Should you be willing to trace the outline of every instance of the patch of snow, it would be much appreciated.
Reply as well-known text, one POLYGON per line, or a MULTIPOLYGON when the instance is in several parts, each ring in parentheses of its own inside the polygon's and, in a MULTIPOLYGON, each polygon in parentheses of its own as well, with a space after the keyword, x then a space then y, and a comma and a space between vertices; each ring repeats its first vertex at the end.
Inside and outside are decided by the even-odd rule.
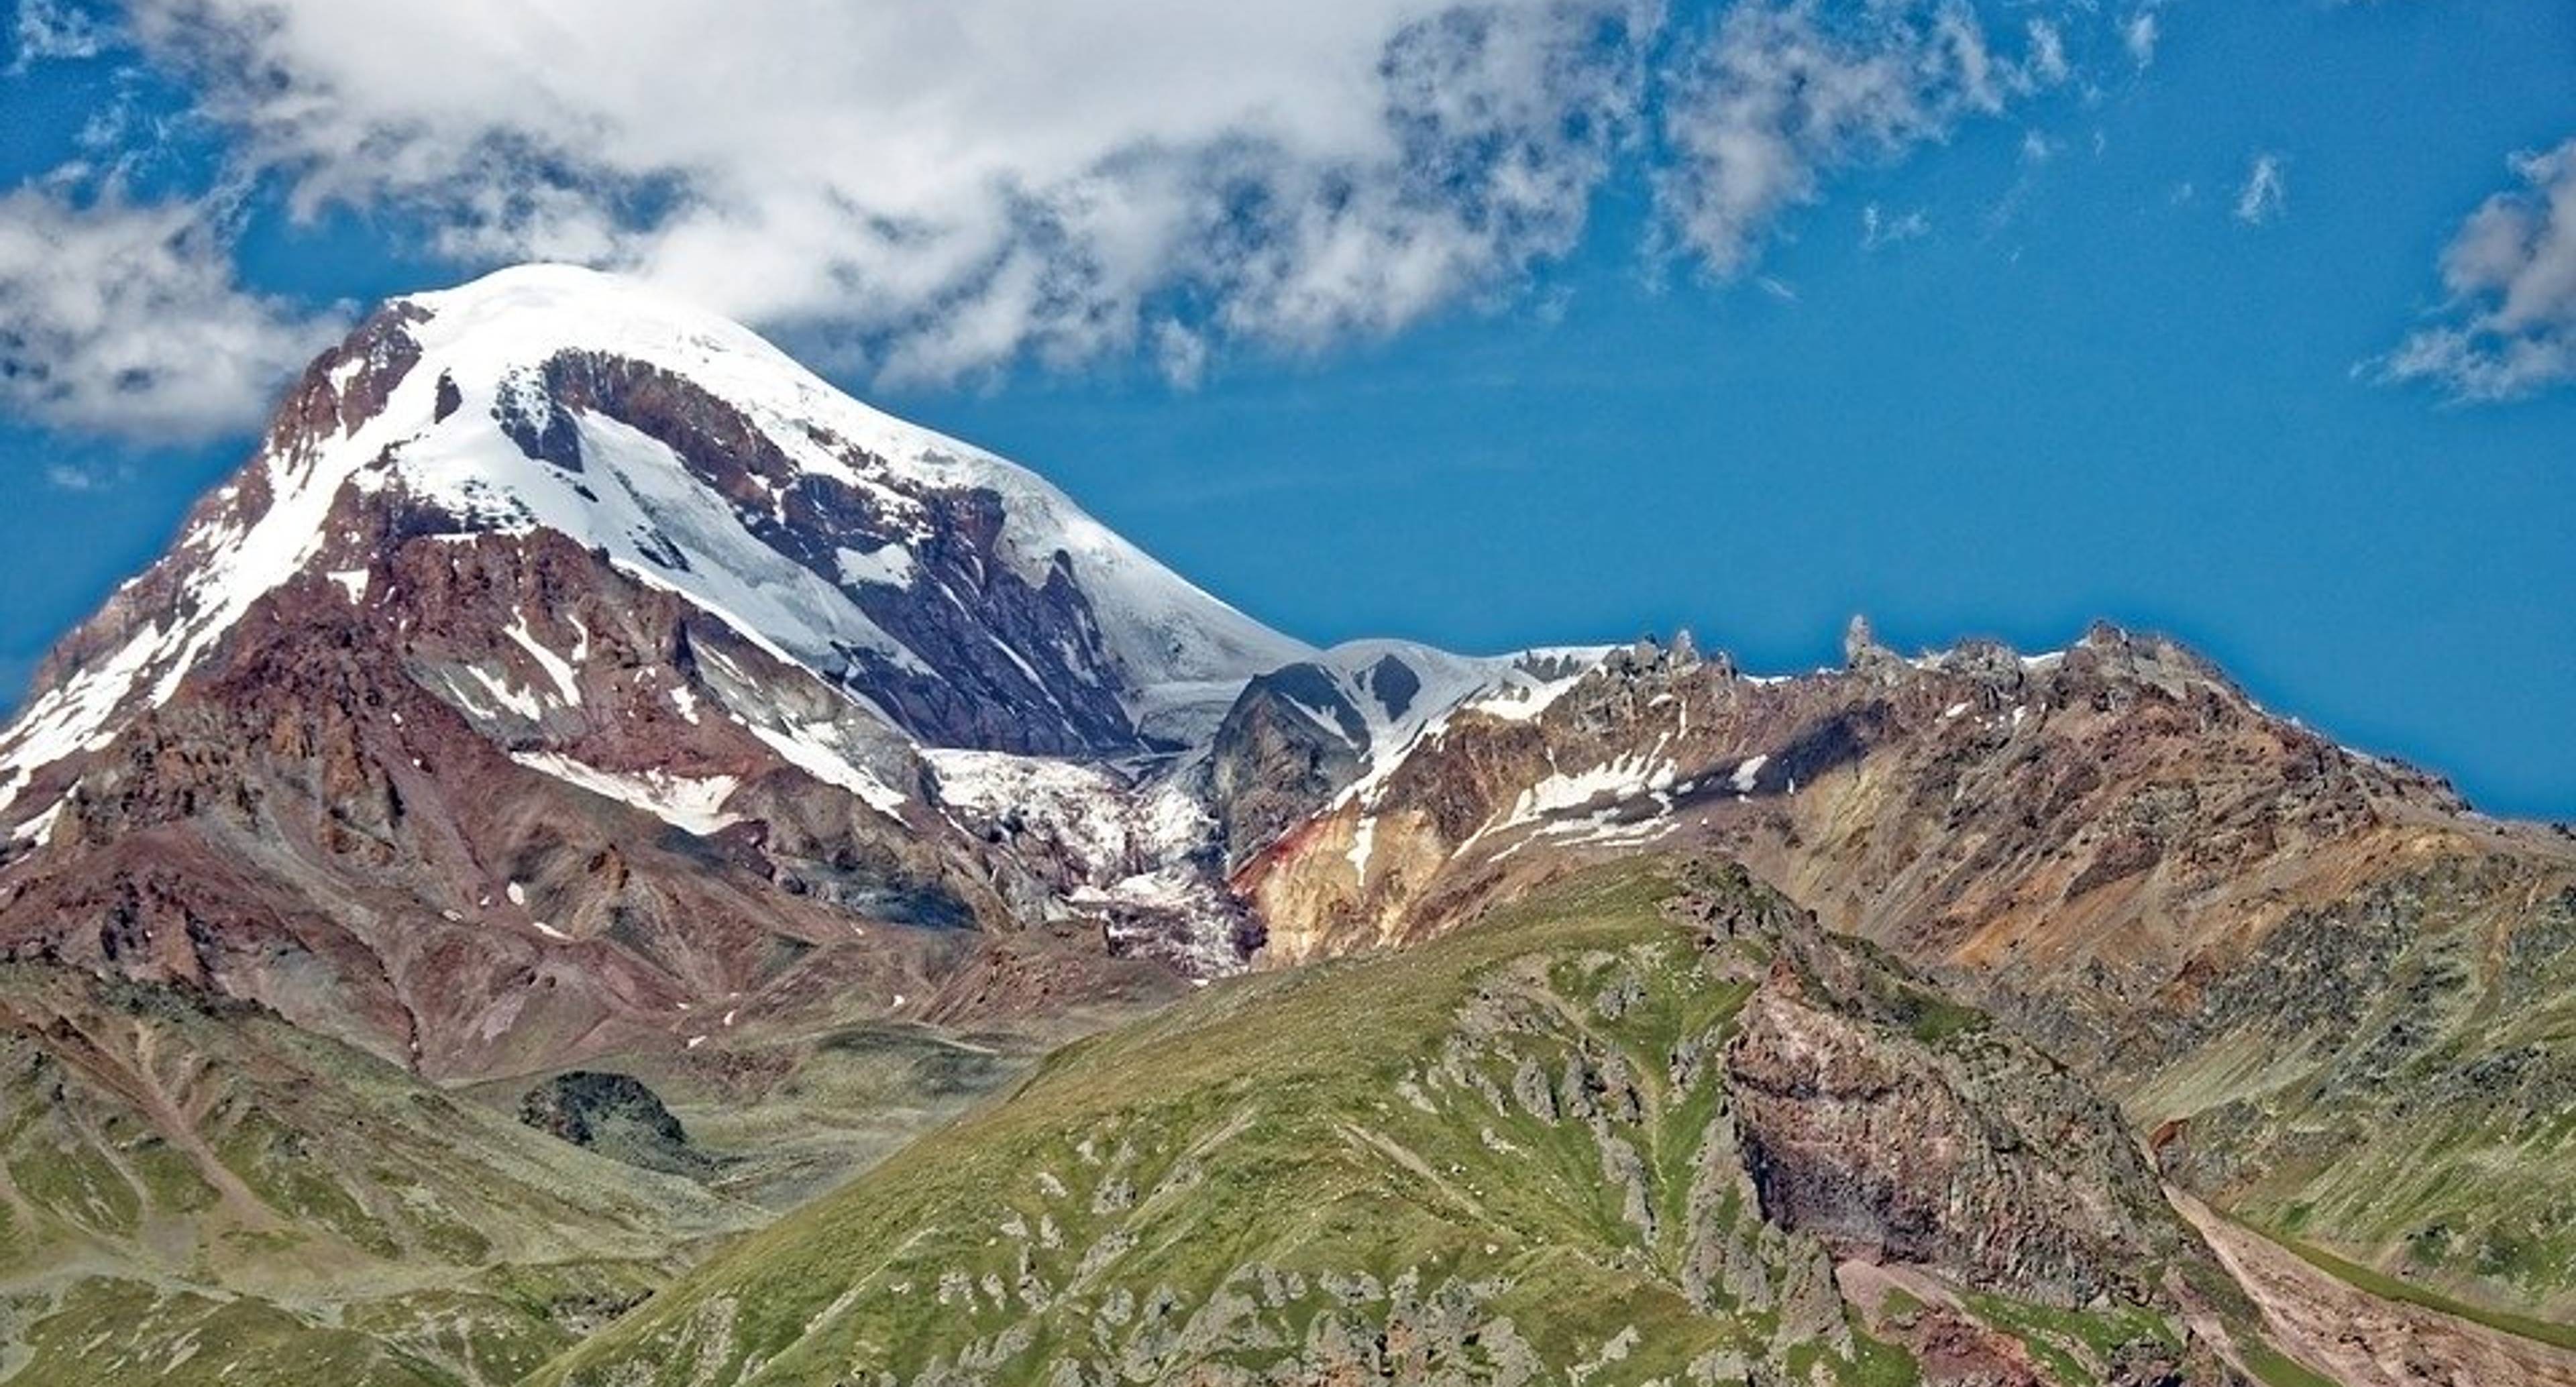
POLYGON ((361 602, 369 587, 370 571, 365 569, 331 571, 325 575, 328 579, 342 588, 349 601, 354 604, 361 602))
POLYGON ((609 772, 551 752, 513 752, 512 759, 519 764, 592 793, 639 808, 695 836, 706 837, 742 821, 741 816, 722 812, 721 806, 740 784, 732 775, 695 778, 672 775, 658 769, 641 772, 609 772))
MULTIPOLYGON (((1306 656, 1310 648, 1269 630, 1178 577, 1087 515, 1045 480, 977 448, 893 418, 851 399, 746 329, 637 284, 566 266, 526 266, 500 272, 460 289, 413 299, 433 316, 414 330, 426 349, 419 377, 435 366, 453 374, 468 402, 455 419, 477 418, 474 435, 499 438, 480 417, 516 367, 567 349, 602 350, 671 370, 732 405, 805 471, 868 491, 886 515, 918 522, 922 507, 910 492, 923 487, 989 489, 1003 498, 1005 559, 1034 585, 1062 561, 1091 600, 1103 643, 1147 702, 1160 684, 1240 680, 1306 656)), ((911 655, 862 618, 848 596, 801 567, 804 579, 832 594, 828 600, 788 573, 776 576, 806 593, 813 605, 783 623, 734 605, 754 593, 693 593, 750 619, 738 624, 806 654, 823 671, 838 663, 830 643, 798 639, 824 630, 902 661, 911 655)), ((713 565, 692 562, 691 570, 743 574, 733 535, 673 534, 682 552, 696 555, 700 538, 724 538, 713 565)), ((545 470, 508 450, 513 482, 545 470)), ((604 420, 582 420, 586 464, 595 448, 604 420)), ((670 461, 656 459, 658 469, 705 493, 670 461)), ((644 557, 628 542, 625 562, 644 557)), ((669 577, 686 589, 691 573, 669 577)))
POLYGON ((1333 648, 1318 659, 1348 703, 1360 714, 1367 732, 1363 773, 1335 797, 1335 806, 1354 803, 1373 808, 1390 778, 1414 751, 1437 740, 1457 715, 1471 713, 1514 721, 1536 717, 1606 658, 1610 647, 1543 648, 1495 657, 1459 656, 1409 642, 1376 640, 1351 642, 1333 648), (1374 669, 1392 657, 1419 680, 1419 689, 1401 712, 1390 711, 1368 685, 1374 669))
MULTIPOLYGON (((1532 676, 1525 678, 1506 677, 1502 684, 1489 693, 1465 704, 1464 709, 1490 717, 1510 721, 1534 720, 1545 712, 1596 666, 1607 648, 1597 651, 1572 652, 1582 658, 1575 672, 1551 678, 1532 676)), ((1557 652, 1532 652, 1542 656, 1557 652)), ((1522 662, 1515 662, 1515 671, 1519 671, 1522 662)))
POLYGON ((1096 883, 1206 851, 1214 842, 1216 827, 1205 806, 1183 784, 1167 779, 1131 784, 1106 767, 1074 761, 965 750, 928 749, 923 754, 933 767, 943 805, 985 825, 1010 816, 1021 833, 1034 833, 1064 849, 1096 883))
POLYGON ((1059 845, 1094 879, 1102 882, 1135 869, 1150 852, 1151 834, 1139 823, 1139 808, 1128 786, 1107 768, 1082 762, 969 750, 927 749, 922 753, 934 771, 942 804, 984 824, 1015 816, 1025 832, 1035 831, 1059 845))
POLYGON ((1758 754, 1743 762, 1733 773, 1729 782, 1731 786, 1739 795, 1750 794, 1756 787, 1760 770, 1769 762, 1766 754, 1758 754))
POLYGON ((578 706, 581 702, 576 670, 572 664, 537 640, 527 624, 524 613, 514 612, 512 623, 504 633, 532 656, 553 683, 567 705, 578 706))
POLYGON ((100 664, 80 672, 38 696, 0 740, 0 763, 11 767, 6 780, 0 782, 0 810, 8 807, 33 779, 36 771, 79 751, 96 749, 106 744, 111 717, 142 679, 177 653, 186 640, 186 631, 155 624, 144 629, 100 664))
POLYGON ((1204 805, 1176 778, 1131 783, 1107 767, 1078 762, 977 751, 932 749, 922 752, 933 768, 941 807, 971 828, 1014 845, 1060 873, 1062 903, 1070 908, 1132 908, 1174 918, 1189 931, 1185 938, 1157 935, 1156 944, 1178 948, 1198 966, 1214 971, 1232 970, 1236 918, 1217 868, 1217 826, 1204 805))
POLYGON ((1104 886, 1083 886, 1070 893, 1067 899, 1081 905, 1117 905, 1143 907, 1187 913, 1203 904, 1206 882, 1184 864, 1168 864, 1152 871, 1136 873, 1104 886))
POLYGON ((907 798, 849 759, 847 753, 830 744, 839 738, 838 729, 827 723, 800 724, 784 730, 745 720, 744 727, 792 765, 823 782, 851 792, 880 813, 897 818, 907 798))
POLYGON ((41 848, 49 844, 58 821, 69 801, 65 797, 17 828, 12 835, 13 840, 30 842, 33 846, 41 848))
POLYGON ((1368 865, 1372 855, 1377 819, 1373 814, 1362 817, 1354 828, 1353 843, 1347 855, 1361 884, 1366 886, 1368 865))
POLYGON ((524 907, 527 899, 526 892, 523 884, 514 880, 508 883, 505 890, 505 895, 513 905, 524 907))
POLYGON ((544 921, 532 919, 530 923, 538 932, 546 937, 559 941, 570 941, 571 936, 544 921))
POLYGON ((1574 773, 1555 772, 1522 792, 1501 826, 1506 828, 1531 823, 1557 813, 1590 805, 1606 797, 1614 803, 1669 790, 1677 773, 1673 762, 1649 752, 1625 754, 1613 761, 1574 773))
MULTIPOLYGON (((486 671, 478 666, 466 665, 462 670, 501 706, 531 721, 540 720, 545 710, 544 702, 535 692, 516 689, 500 676, 486 671)), ((477 703, 461 689, 455 689, 456 693, 469 711, 486 716, 492 715, 493 710, 477 703)))
MULTIPOLYGON (((1281 694, 1281 700, 1287 703, 1328 736, 1346 745, 1353 745, 1350 733, 1341 720, 1328 711, 1311 706, 1291 696, 1281 694)), ((1353 746, 1355 750, 1366 752, 1369 748, 1365 744, 1353 746)))
POLYGON ((1557 819, 1539 824, 1525 837, 1513 842, 1494 856, 1497 862, 1508 859, 1533 842, 1542 840, 1558 846, 1600 846, 1633 847, 1654 841, 1680 827, 1676 821, 1664 816, 1621 819, 1619 807, 1614 806, 1586 815, 1557 819))
POLYGON ((837 565, 843 585, 866 583, 896 587, 909 587, 918 571, 916 562, 910 549, 901 543, 889 542, 872 553, 845 547, 837 551, 837 565))
POLYGON ((669 693, 670 700, 681 717, 692 725, 700 725, 701 719, 698 710, 699 701, 695 691, 684 685, 672 688, 669 693))

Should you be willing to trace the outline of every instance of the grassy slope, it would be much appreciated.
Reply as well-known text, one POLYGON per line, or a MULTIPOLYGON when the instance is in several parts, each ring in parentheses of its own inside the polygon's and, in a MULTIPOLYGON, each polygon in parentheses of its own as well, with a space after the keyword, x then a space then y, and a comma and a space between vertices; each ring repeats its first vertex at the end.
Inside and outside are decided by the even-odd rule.
POLYGON ((398 1069, 240 1006, 213 1011, 178 994, 24 966, 0 979, 8 1026, 0 1031, 0 1363, 12 1387, 213 1381, 246 1385, 509 1383, 669 1277, 688 1244, 755 1224, 759 1211, 711 1196, 694 1185, 595 1158, 422 1085, 398 1069))
MULTIPOLYGON (((962 1368, 961 1381, 1094 1381, 1305 1365, 1344 1328, 1478 1376, 1517 1362, 1550 1380, 1673 1381, 1730 1353, 1847 1383, 1913 1381, 1907 1355, 1861 1336, 1846 1350, 1774 1342, 1789 1295, 1690 1301, 1682 1272, 1695 1171, 1737 1154, 1707 1147, 1722 1086, 1712 1076, 1676 1083, 1670 1058, 1686 1040, 1722 1041, 1760 959, 1703 957, 1657 909, 1673 886, 1650 869, 1589 873, 1418 950, 1227 982, 1166 1014, 1062 1051, 1015 1097, 901 1152, 847 1189, 753 1236, 532 1379, 555 1386, 915 1380, 962 1368), (1647 1212, 1625 1198, 1594 1130, 1502 1102, 1524 1061, 1553 1076, 1574 1051, 1624 1059, 1645 1099, 1641 1120, 1618 1130, 1640 1159, 1647 1212), (1614 1015, 1598 1000, 1628 980, 1638 995, 1614 1015), (1463 1321, 1479 1329, 1470 1347, 1440 1331, 1463 1321)), ((1785 1288, 1813 1247, 1775 1234, 1759 1244, 1770 1284, 1785 1288)), ((1755 1223, 1728 1180, 1720 1221, 1755 1223)), ((2085 1336, 2032 1331, 2074 1355, 2085 1336)))
MULTIPOLYGON (((2141 1125, 2190 1114, 2193 1142, 2218 1154, 2206 1192, 2232 1215, 2298 1249, 2325 1249, 2338 1264, 2378 1276, 2362 1288, 2449 1310, 2546 1340, 2576 1311, 2576 1002, 2576 894, 2542 908, 2498 950, 2487 936, 2477 894, 2429 888, 2401 897, 2385 961, 2354 1008, 2296 1044, 2253 1028, 2221 1036, 2122 1095, 2141 1125)), ((2334 925, 2357 932, 2379 924, 2367 914, 2334 925)), ((2304 954, 2326 951, 2323 941, 2295 946, 2304 954)))

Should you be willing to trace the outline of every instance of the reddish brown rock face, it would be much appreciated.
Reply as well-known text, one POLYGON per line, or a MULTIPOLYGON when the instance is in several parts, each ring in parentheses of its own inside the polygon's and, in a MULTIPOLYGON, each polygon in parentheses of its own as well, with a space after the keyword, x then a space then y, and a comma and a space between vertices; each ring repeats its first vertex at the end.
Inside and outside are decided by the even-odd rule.
POLYGON ((2160 1207, 2156 1182, 2115 1112, 2075 1080, 2001 1038, 1966 1033, 1918 1044, 1815 1004, 1790 964, 1783 963, 1756 994, 1725 1057, 1747 1162, 1766 1219, 1822 1238, 1837 1256, 1939 1268, 1956 1279, 2074 1310, 2105 1293, 2148 1304, 2167 1294, 2153 1271, 2182 1252, 2169 1229, 2141 1222, 2132 1210, 2160 1207))
POLYGON ((794 766, 721 711, 728 697, 694 669, 703 659, 827 708, 830 695, 673 598, 636 587, 554 536, 408 542, 372 569, 365 606, 323 578, 300 579, 270 595, 178 697, 143 716, 85 767, 43 850, 9 865, 0 913, 8 948, 142 977, 182 979, 269 1004, 290 1018, 444 1077, 506 1071, 687 1030, 681 1006, 842 991, 925 997, 981 930, 1010 924, 952 827, 920 807, 920 769, 898 745, 882 749, 911 812, 884 813, 794 766), (640 781, 735 783, 718 826, 699 834, 545 772, 541 755, 640 781), (504 688, 544 688, 548 676, 508 632, 516 624, 543 647, 571 650, 576 627, 589 644, 572 702, 533 715, 461 698, 481 670, 504 688))

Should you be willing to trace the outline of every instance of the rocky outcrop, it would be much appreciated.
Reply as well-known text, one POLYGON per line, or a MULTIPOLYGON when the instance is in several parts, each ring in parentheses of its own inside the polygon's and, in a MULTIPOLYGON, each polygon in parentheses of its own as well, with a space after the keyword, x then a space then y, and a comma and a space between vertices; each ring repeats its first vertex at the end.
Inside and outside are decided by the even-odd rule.
POLYGON ((1947 1021, 1935 1003, 1910 1034, 1870 1026, 1847 1012, 1820 1005, 1809 984, 1784 962, 1756 993, 1725 1059, 1748 1166, 1765 1217, 1821 1238, 1841 1256, 1928 1266, 1965 1283, 2072 1310, 2106 1294, 2149 1304, 2167 1298, 2157 1273, 2182 1253, 2181 1238, 2163 1217, 2157 1183, 2114 1109, 2036 1055, 2000 1037, 1964 1032, 1925 1044, 1914 1034, 1935 1034, 1947 1021))
POLYGON ((842 705, 831 692, 685 605, 614 572, 558 535, 407 541, 370 568, 362 603, 318 575, 268 593, 212 662, 86 764, 42 842, 0 860, 0 950, 256 999, 304 1025, 431 1074, 467 1077, 553 1066, 657 1038, 674 1045, 692 1031, 681 1002, 775 1012, 860 988, 877 996, 922 995, 974 945, 958 933, 1006 923, 985 866, 955 827, 922 809, 922 763, 876 724, 827 722, 842 705), (870 806, 839 781, 874 777, 898 813, 870 806))
POLYGON ((1835 937, 1735 864, 1693 866, 1671 909, 1713 941, 1752 940, 1772 949, 1772 961, 1742 1011, 1722 1057, 1736 1143, 1764 1219, 1820 1240, 1840 1258, 1926 1267, 1957 1283, 2069 1310, 2109 1297, 2132 1304, 2174 1306, 2170 1270, 2206 1253, 2166 1208, 2155 1174, 2118 1112, 2067 1071, 1861 941, 1835 937))
POLYGON ((651 1089, 630 1075, 574 1070, 553 1077, 529 1090, 520 1102, 519 1121, 563 1141, 640 1168, 703 1178, 716 1168, 717 1160, 692 1145, 681 1122, 651 1089))
POLYGON ((1250 681, 1220 724, 1209 754, 1212 798, 1229 856, 1237 859, 1276 840, 1282 833, 1316 813, 1360 773, 1369 744, 1365 722, 1319 666, 1301 662, 1250 681))

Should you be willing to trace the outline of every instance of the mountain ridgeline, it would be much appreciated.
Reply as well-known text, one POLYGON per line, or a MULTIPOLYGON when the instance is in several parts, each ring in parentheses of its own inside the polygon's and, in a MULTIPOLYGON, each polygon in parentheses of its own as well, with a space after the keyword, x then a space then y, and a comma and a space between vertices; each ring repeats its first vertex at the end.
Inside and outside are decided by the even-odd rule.
POLYGON ((857 404, 743 329, 609 276, 539 265, 387 304, 300 377, 247 465, 194 509, 168 552, 61 643, 0 750, 0 1381, 444 1384, 1771 1383, 2576 1382, 2576 843, 2563 828, 2489 820, 2429 774, 2353 752, 2265 710, 2181 645, 2106 625, 2038 656, 1983 642, 1906 657, 1855 625, 1839 668, 1764 678, 1680 640, 1465 657, 1393 640, 1318 649, 1271 631, 1152 561, 1027 470, 857 404))

